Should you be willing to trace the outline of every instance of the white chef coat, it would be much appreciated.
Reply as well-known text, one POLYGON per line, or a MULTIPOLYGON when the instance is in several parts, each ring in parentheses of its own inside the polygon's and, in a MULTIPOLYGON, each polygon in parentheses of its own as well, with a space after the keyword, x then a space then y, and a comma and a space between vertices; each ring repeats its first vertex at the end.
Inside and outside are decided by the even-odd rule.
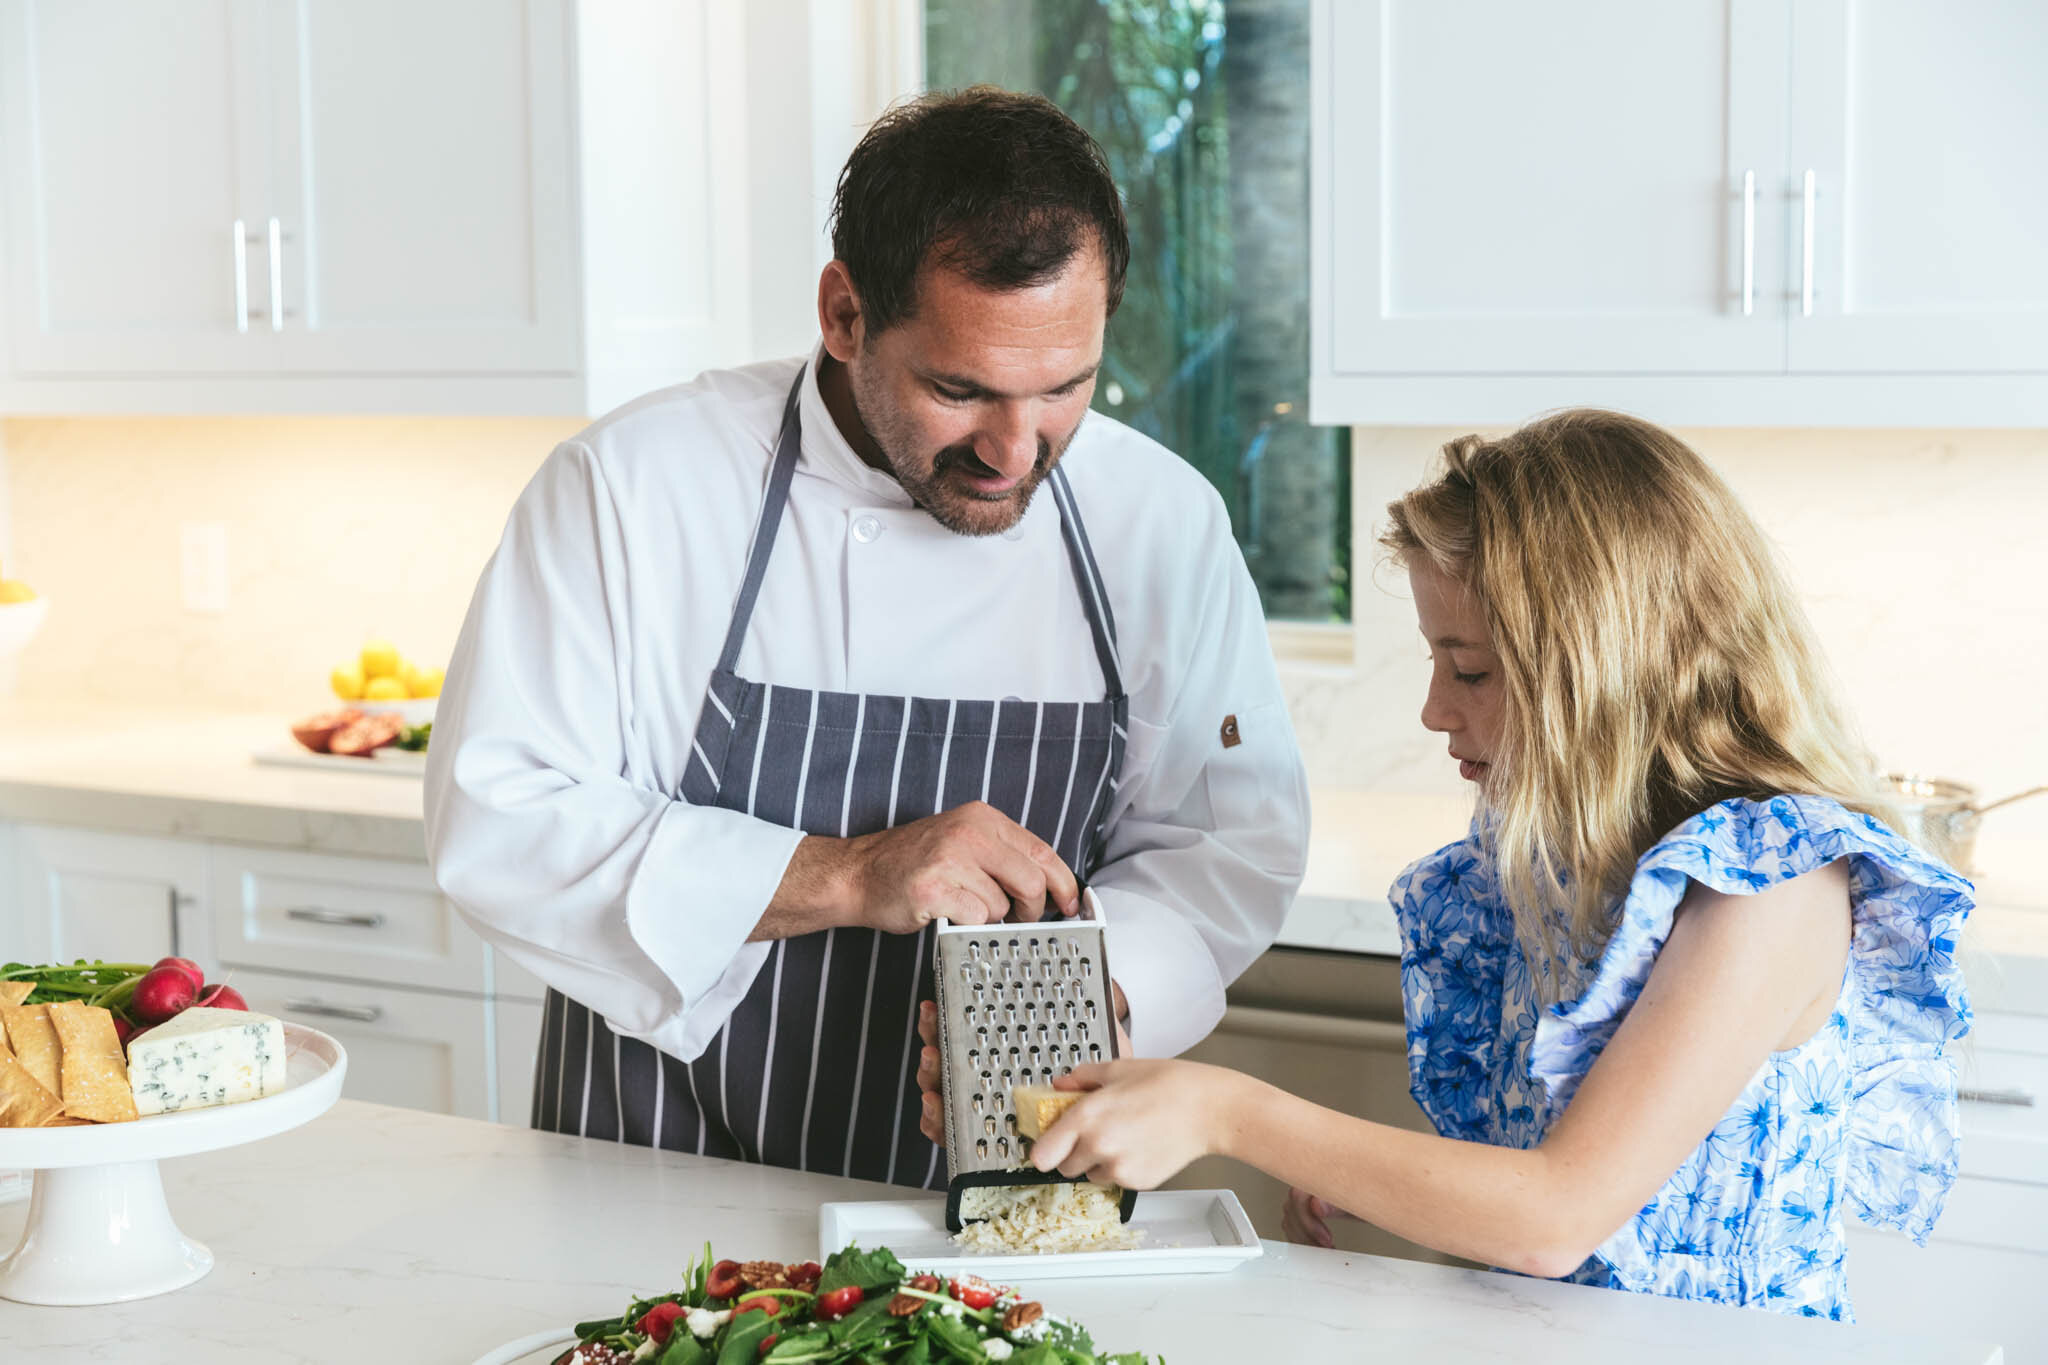
MULTIPOLYGON (((436 880, 469 922, 511 959, 631 1035, 687 1061, 699 1056, 750 986, 770 946, 749 942, 803 833, 730 810, 691 805, 678 796, 700 711, 741 581, 796 358, 712 373, 634 401, 555 449, 518 500, 472 599, 438 707, 425 784, 426 837, 436 880)), ((1104 907, 1111 970, 1128 998, 1133 1045, 1144 1055, 1174 1055, 1202 1039, 1222 1017, 1225 987, 1273 942, 1303 872, 1308 820, 1307 787, 1255 593, 1218 494, 1179 457, 1115 420, 1091 411, 1062 459, 1112 603, 1132 717, 1101 865, 1090 880, 1104 907)), ((1011 532, 977 538, 947 532, 847 444, 822 401, 813 363, 803 383, 801 460, 736 671, 748 679, 810 689, 951 698, 1100 701, 1106 687, 1050 491, 1042 488, 1011 532)))

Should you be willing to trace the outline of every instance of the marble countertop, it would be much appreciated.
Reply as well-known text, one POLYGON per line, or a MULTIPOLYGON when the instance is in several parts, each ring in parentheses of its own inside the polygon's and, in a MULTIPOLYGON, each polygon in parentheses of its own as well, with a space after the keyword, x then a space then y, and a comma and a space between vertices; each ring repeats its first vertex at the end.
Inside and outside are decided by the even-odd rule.
MULTIPOLYGON (((424 860, 419 779, 380 772, 321 771, 256 763, 251 755, 291 749, 287 717, 70 701, 0 699, 0 817, 170 837, 202 838, 320 852, 424 860)), ((1471 808, 1470 795, 1321 789, 1313 792, 1313 824, 1305 880, 1278 942, 1289 947, 1396 955, 1399 946, 1385 889, 1408 862, 1465 834, 1471 808)), ((2048 1001, 2048 886, 2035 871, 2048 862, 2048 799, 2000 812, 1985 823, 1978 848, 1980 907, 1965 945, 2018 963, 1999 991, 2006 999, 2048 1001)))
MULTIPOLYGON (((163 1163, 173 1216, 217 1257, 212 1274, 180 1292, 126 1304, 73 1309, 0 1304, 0 1330, 12 1356, 55 1349, 78 1361, 275 1365, 279 1362, 468 1362, 509 1340, 616 1312, 631 1296, 670 1288, 706 1239, 724 1256, 796 1259, 816 1253, 818 1205, 826 1200, 900 1198, 890 1187, 596 1142, 344 1100, 313 1124, 264 1142, 163 1163)), ((1082 1323, 1110 1350, 1145 1350, 1181 1365, 1271 1358, 1282 1343, 1288 1359, 1361 1359, 1633 1365, 1643 1362, 1914 1362, 1918 1365, 1998 1365, 1998 1348, 1963 1340, 1914 1340, 1827 1322, 1269 1242, 1262 1257, 1229 1274, 1027 1282, 1020 1287, 1082 1323)), ((0 1246, 13 1246, 25 1222, 24 1206, 0 1208, 0 1246)))

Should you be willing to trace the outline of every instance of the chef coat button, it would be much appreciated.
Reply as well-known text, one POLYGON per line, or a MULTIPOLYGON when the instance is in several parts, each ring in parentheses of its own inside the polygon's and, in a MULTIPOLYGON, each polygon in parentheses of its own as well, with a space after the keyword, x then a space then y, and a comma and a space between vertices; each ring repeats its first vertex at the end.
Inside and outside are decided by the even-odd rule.
POLYGON ((863 544, 873 542, 882 534, 884 527, 880 519, 871 515, 864 515, 855 520, 853 527, 853 533, 856 540, 863 544))
POLYGON ((1025 534, 1021 521, 1001 533, 1004 539, 1013 542, 1021 540, 1025 534))

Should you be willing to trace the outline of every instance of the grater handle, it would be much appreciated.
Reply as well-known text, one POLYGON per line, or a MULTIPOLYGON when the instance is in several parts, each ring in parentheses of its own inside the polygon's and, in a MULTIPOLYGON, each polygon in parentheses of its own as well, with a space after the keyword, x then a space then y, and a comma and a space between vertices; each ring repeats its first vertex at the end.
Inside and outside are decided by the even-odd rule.
MULTIPOLYGON (((1101 903, 1091 888, 1083 886, 1080 911, 1073 918, 1054 922, 1107 924, 1101 903)), ((969 933, 986 930, 989 925, 958 925, 943 917, 932 922, 938 934, 969 933)))

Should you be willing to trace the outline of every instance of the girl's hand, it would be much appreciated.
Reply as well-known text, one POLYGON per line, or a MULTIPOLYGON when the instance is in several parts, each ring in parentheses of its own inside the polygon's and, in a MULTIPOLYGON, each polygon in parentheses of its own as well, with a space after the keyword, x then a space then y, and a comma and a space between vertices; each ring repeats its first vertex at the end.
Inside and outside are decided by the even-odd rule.
POLYGON ((1064 1114, 1033 1145, 1030 1158, 1037 1169, 1143 1191, 1158 1186, 1196 1159, 1216 1150, 1236 1074, 1215 1067, 1179 1061, 1133 1059, 1081 1067, 1054 1082, 1058 1089, 1092 1092, 1064 1114))
POLYGON ((1334 1239, 1326 1221, 1331 1218, 1355 1219, 1356 1215, 1351 1214, 1299 1187, 1292 1187, 1288 1192, 1283 1207, 1283 1234, 1291 1242, 1334 1249, 1334 1239))
MULTIPOLYGON (((916 1078, 920 1093, 920 1128, 926 1137, 942 1148, 945 1143, 942 1087, 935 1003, 924 1002, 920 1005, 917 1025, 922 1044, 916 1078)), ((1114 1026, 1119 1056, 1128 1057, 1133 1050, 1132 1041, 1120 1017, 1114 1026)), ((1112 982, 1115 999, 1121 1004, 1123 996, 1121 987, 1112 982)))

